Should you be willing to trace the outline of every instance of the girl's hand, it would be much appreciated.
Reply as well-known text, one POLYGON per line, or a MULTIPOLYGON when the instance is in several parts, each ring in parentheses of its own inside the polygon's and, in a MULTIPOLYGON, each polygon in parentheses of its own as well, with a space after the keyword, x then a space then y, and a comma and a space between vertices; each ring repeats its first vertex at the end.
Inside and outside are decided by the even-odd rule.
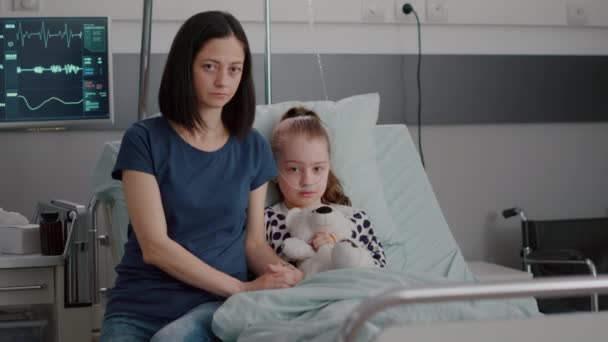
POLYGON ((313 235, 313 236, 309 242, 315 251, 316 251, 322 246, 326 244, 330 244, 332 245, 336 243, 336 239, 333 234, 322 232, 318 232, 313 235))

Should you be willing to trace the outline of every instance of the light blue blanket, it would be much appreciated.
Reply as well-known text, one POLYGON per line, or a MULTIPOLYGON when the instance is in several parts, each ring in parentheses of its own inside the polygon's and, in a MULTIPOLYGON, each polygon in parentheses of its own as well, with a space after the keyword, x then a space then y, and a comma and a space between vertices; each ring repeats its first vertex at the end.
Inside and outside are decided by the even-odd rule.
MULTIPOLYGON (((313 276, 291 289, 261 291, 245 293, 233 296, 214 314, 213 331, 221 339, 227 341, 336 341, 341 327, 348 314, 367 297, 395 287, 447 284, 447 279, 379 269, 345 269, 323 272, 313 276)), ((531 317, 539 314, 534 299, 517 299, 517 300, 453 302, 399 306, 376 315, 366 324, 358 336, 361 341, 368 341, 385 327, 401 322, 425 322, 442 320, 495 319, 531 317)))

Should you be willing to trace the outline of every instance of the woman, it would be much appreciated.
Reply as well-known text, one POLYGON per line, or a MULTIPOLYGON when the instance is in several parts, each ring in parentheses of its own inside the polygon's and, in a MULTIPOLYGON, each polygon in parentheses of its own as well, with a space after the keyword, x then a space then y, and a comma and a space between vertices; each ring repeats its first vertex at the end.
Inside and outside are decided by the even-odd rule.
POLYGON ((251 72, 251 56, 246 36, 239 22, 230 14, 212 11, 195 14, 184 23, 175 37, 168 56, 159 91, 159 104, 162 114, 136 123, 125 133, 112 177, 122 180, 130 219, 129 234, 124 256, 117 269, 118 276, 105 314, 101 341, 182 341, 189 340, 204 341, 213 338, 210 327, 213 313, 226 297, 244 291, 290 287, 302 279, 302 272, 285 265, 264 240, 264 204, 268 181, 276 176, 277 172, 269 146, 259 133, 252 129, 255 107, 254 89, 251 72), (247 281, 248 270, 260 277, 252 281, 247 281))

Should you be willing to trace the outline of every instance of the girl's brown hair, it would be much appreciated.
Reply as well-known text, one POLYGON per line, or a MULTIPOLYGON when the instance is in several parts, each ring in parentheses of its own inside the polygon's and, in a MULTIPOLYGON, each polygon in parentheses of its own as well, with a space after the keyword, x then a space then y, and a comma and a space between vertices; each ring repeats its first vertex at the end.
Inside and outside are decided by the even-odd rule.
MULTIPOLYGON (((305 135, 308 139, 320 138, 326 141, 329 156, 331 155, 330 142, 329 136, 320 118, 316 112, 303 107, 293 107, 282 116, 281 120, 273 130, 271 141, 271 147, 274 157, 278 160, 283 145, 286 140, 295 135, 305 135)), ((322 203, 327 204, 332 203, 351 206, 351 201, 344 193, 341 183, 330 168, 328 176, 327 188, 321 198, 322 203)))

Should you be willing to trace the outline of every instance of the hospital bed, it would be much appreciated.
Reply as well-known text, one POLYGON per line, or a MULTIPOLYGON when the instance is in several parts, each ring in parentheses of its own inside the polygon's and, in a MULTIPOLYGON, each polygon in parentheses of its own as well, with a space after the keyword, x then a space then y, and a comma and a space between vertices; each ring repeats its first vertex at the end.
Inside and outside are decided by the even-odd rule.
MULTIPOLYGON (((497 340, 521 331, 525 339, 531 336, 540 341, 566 340, 564 336, 572 336, 581 333, 585 341, 605 340, 608 335, 608 313, 544 316, 540 314, 531 296, 541 295, 556 286, 573 293, 605 292, 608 288, 608 280, 604 277, 585 279, 517 282, 513 286, 502 283, 484 285, 479 284, 467 265, 447 225, 417 153, 415 146, 405 125, 374 125, 377 117, 371 118, 351 112, 358 108, 365 107, 369 101, 379 101, 377 93, 358 96, 346 106, 332 105, 324 101, 301 103, 292 102, 257 107, 255 127, 267 137, 280 112, 295 104, 304 104, 321 113, 330 112, 324 119, 328 124, 332 141, 332 164, 341 178, 346 178, 345 187, 348 194, 354 193, 355 202, 366 201, 360 190, 375 183, 371 178, 364 184, 358 183, 355 176, 347 174, 351 169, 365 169, 364 165, 352 165, 352 158, 336 156, 342 150, 348 156, 351 145, 361 143, 352 140, 353 134, 363 132, 356 121, 373 121, 369 134, 379 184, 375 192, 381 194, 395 231, 384 230, 376 223, 387 254, 389 269, 383 274, 371 270, 360 273, 350 273, 338 271, 325 272, 302 285, 302 291, 308 289, 312 292, 327 285, 327 280, 353 282, 336 284, 336 295, 354 288, 362 300, 348 307, 343 318, 333 323, 333 328, 324 324, 323 311, 310 325, 286 326, 292 331, 301 331, 305 339, 306 331, 318 327, 325 332, 324 340, 336 340, 338 335, 346 340, 367 340, 377 336, 382 341, 397 341, 406 336, 412 340, 447 340, 457 341, 480 340, 497 340), (500 303, 494 302, 472 316, 486 319, 452 323, 446 322, 446 318, 461 319, 468 318, 461 310, 434 321, 430 316, 405 322, 394 322, 386 319, 391 313, 385 313, 380 325, 369 322, 376 313, 403 302, 390 297, 405 291, 404 296, 412 300, 410 291, 439 288, 435 298, 413 298, 417 302, 423 300, 433 302, 487 298, 505 298, 506 294, 529 297, 518 301, 510 302, 509 310, 503 310, 500 303), (364 327, 353 334, 348 325, 362 317, 360 324, 364 327), (383 302, 373 313, 365 311, 370 302, 383 302), (385 288, 376 283, 364 283, 372 279, 377 282, 387 278, 385 288), (378 293, 393 288, 386 303, 387 293, 378 293), (448 295, 463 290, 457 298, 448 295), (522 292, 508 292, 514 286, 522 292), (565 334, 546 333, 560 330, 565 334), (427 278, 438 280, 427 283, 427 278), (513 315, 515 309, 522 314, 513 315)), ((109 288, 113 281, 111 270, 120 258, 125 240, 128 217, 120 182, 110 179, 110 171, 114 165, 120 142, 105 143, 95 169, 96 227, 98 234, 98 260, 106 260, 105 265, 98 261, 98 288, 109 288)), ((255 326, 254 316, 258 317, 263 308, 256 307, 249 311, 244 303, 266 303, 276 315, 290 314, 282 311, 290 301, 277 294, 234 295, 224 306, 214 322, 214 331, 222 338, 229 340, 240 338, 253 341, 272 340, 278 336, 290 341, 280 332, 247 331, 245 326, 255 326), (241 322, 234 315, 243 314, 241 322)), ((276 194, 269 191, 269 203, 276 199, 276 194)), ((366 210, 372 202, 359 205, 366 210)), ((442 306, 440 310, 449 311, 452 307, 442 306)), ((316 292, 312 295, 314 300, 320 300, 316 292)), ((357 139, 365 141, 366 137, 358 135, 357 139)), ((378 103, 368 106, 377 110, 378 103)), ((103 303, 103 296, 98 296, 98 302, 103 303)), ((373 172, 367 172, 366 177, 374 176, 373 172)), ((261 330, 268 326, 257 324, 261 330)), ((287 291, 284 297, 293 297, 287 291)), ((373 209, 376 214, 383 210, 373 209)), ((420 316, 420 310, 413 313, 420 316)))

